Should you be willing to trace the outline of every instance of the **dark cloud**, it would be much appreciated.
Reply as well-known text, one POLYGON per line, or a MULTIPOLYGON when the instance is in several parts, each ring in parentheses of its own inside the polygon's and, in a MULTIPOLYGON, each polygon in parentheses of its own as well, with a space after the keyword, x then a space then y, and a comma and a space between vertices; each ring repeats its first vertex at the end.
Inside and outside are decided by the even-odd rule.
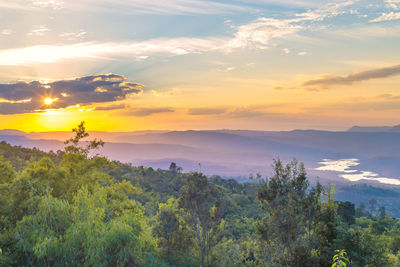
POLYGON ((0 102, 0 114, 7 115, 11 114, 28 113, 32 112, 32 111, 37 109, 37 105, 35 103, 31 102, 12 103, 8 102, 1 102, 1 99, 0 102))
POLYGON ((389 67, 376 69, 372 70, 364 71, 359 72, 345 76, 328 76, 324 78, 311 80, 307 81, 302 84, 305 86, 317 86, 328 87, 334 85, 349 85, 354 83, 368 80, 373 79, 385 78, 397 75, 400 75, 400 65, 396 65, 389 67))
POLYGON ((188 110, 188 114, 193 115, 216 115, 225 113, 228 110, 221 108, 193 108, 188 110))
POLYGON ((151 115, 159 113, 170 113, 175 111, 175 110, 171 108, 157 107, 155 108, 141 108, 129 110, 118 113, 119 115, 132 116, 142 117, 151 115))
POLYGON ((113 74, 107 74, 103 75, 99 75, 82 77, 69 80, 62 80, 51 82, 46 84, 38 81, 26 82, 19 82, 11 84, 0 84, 0 114, 8 114, 27 113, 48 108, 57 109, 77 105, 87 105, 97 103, 109 102, 123 100, 130 94, 136 94, 141 92, 143 86, 139 84, 130 82, 124 76, 113 74), (47 107, 44 102, 45 98, 58 99, 47 107))

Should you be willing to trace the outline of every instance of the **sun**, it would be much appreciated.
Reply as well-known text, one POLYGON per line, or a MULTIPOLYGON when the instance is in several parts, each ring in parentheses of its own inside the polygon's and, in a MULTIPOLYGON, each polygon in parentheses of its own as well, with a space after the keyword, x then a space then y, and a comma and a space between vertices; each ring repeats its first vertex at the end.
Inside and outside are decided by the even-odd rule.
POLYGON ((50 105, 55 101, 59 99, 57 98, 53 98, 55 99, 50 98, 46 98, 45 97, 44 102, 46 105, 50 105))

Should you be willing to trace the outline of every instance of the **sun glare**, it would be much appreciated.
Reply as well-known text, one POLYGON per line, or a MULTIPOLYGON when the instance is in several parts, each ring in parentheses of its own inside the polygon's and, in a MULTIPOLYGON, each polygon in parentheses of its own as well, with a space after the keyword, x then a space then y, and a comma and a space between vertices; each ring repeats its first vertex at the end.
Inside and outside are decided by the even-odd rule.
POLYGON ((59 99, 57 98, 53 98, 55 99, 50 98, 46 98, 45 97, 44 102, 46 105, 50 105, 55 101, 59 99))

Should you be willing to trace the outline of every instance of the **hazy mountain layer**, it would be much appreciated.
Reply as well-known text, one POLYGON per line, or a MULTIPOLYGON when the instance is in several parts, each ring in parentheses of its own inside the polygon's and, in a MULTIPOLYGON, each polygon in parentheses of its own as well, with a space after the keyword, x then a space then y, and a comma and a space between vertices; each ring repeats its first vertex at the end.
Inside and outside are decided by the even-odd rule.
MULTIPOLYGON (((271 171, 270 166, 273 159, 279 157, 285 161, 295 158, 305 163, 311 180, 318 176, 322 182, 331 182, 348 184, 349 180, 355 183, 365 182, 382 185, 394 185, 400 176, 400 133, 390 130, 397 127, 387 127, 385 131, 356 131, 355 127, 345 132, 335 132, 308 130, 300 130, 284 132, 251 131, 239 130, 191 131, 151 131, 129 132, 91 132, 91 138, 102 138, 107 144, 98 152, 110 158, 139 165, 151 166, 155 168, 167 168, 172 161, 183 167, 185 171, 200 170, 210 175, 216 174, 227 177, 242 178, 247 178, 250 173, 261 173, 267 176, 271 171), (351 162, 350 166, 342 165, 351 162)), ((14 145, 20 145, 26 147, 36 147, 45 151, 63 149, 62 141, 71 136, 70 132, 27 133, 13 130, 1 130, 0 135, 0 140, 4 140, 14 145)))

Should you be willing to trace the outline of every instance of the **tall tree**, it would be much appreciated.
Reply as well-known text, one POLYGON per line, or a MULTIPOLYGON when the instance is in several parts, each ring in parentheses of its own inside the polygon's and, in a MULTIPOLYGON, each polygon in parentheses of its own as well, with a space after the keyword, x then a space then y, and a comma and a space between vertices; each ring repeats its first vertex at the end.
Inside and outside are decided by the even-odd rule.
POLYGON ((175 176, 182 171, 182 167, 178 166, 175 162, 171 162, 170 166, 169 167, 169 171, 173 174, 171 175, 175 176))
POLYGON ((222 219, 222 200, 219 190, 211 183, 209 181, 207 177, 201 173, 196 172, 190 174, 187 178, 187 183, 182 189, 179 200, 180 206, 186 211, 188 220, 186 221, 190 227, 200 249, 202 266, 209 266, 209 261, 210 251, 216 244, 224 222, 222 219))
POLYGON ((185 215, 183 209, 178 207, 179 203, 175 198, 171 198, 165 203, 160 203, 158 211, 155 218, 155 223, 153 227, 153 234, 158 240, 158 244, 161 249, 163 259, 169 264, 176 266, 191 266, 189 257, 190 249, 193 245, 193 238, 189 230, 185 221, 185 215))
MULTIPOLYGON (((261 238, 266 244, 271 245, 275 248, 274 253, 266 260, 275 266, 305 266, 307 259, 305 254, 309 253, 305 240, 302 240, 306 231, 307 220, 312 220, 312 216, 317 212, 319 195, 317 191, 309 194, 307 194, 308 183, 304 166, 300 163, 294 160, 284 166, 279 159, 274 161, 273 167, 274 173, 272 177, 265 179, 261 179, 259 186, 258 199, 266 215, 256 226, 261 238)), ((311 240, 310 235, 307 240, 311 240)))
POLYGON ((104 142, 101 140, 94 139, 94 140, 87 142, 89 143, 85 146, 84 147, 81 143, 82 140, 89 136, 89 134, 86 130, 84 121, 82 121, 78 126, 77 128, 73 128, 72 130, 75 134, 75 136, 69 139, 64 142, 67 146, 65 148, 65 152, 67 153, 76 154, 80 154, 85 156, 89 156, 90 151, 98 148, 104 146, 104 142))
POLYGON ((371 198, 369 202, 369 208, 372 214, 375 214, 376 212, 377 200, 373 198, 371 198))
POLYGON ((338 202, 338 211, 337 209, 338 214, 344 222, 348 223, 349 224, 354 224, 355 222, 355 217, 356 213, 355 206, 354 204, 348 201, 344 202, 338 202))

